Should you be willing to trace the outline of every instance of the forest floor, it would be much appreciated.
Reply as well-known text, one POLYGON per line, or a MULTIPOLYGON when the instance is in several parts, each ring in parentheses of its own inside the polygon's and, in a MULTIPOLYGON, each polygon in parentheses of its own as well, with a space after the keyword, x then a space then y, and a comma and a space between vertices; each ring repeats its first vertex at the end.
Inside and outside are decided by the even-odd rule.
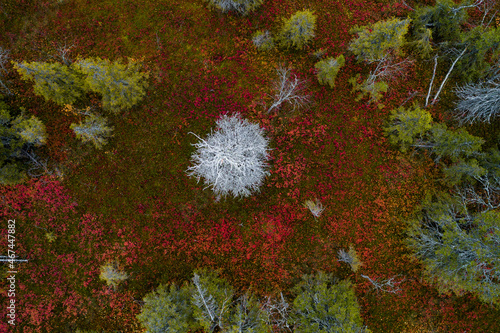
MULTIPOLYGON (((471 296, 442 295, 422 279, 422 268, 405 246, 405 221, 424 195, 432 192, 437 171, 432 163, 414 161, 393 150, 383 136, 382 127, 392 109, 402 104, 414 90, 416 99, 423 99, 432 72, 427 65, 417 65, 383 97, 384 109, 367 104, 366 98, 357 103, 347 80, 358 73, 365 75, 370 70, 347 51, 351 28, 395 16, 406 17, 406 8, 396 2, 349 0, 327 1, 269 0, 247 17, 211 12, 201 0, 99 0, 49 1, 19 0, 17 5, 6 5, 5 33, 0 35, 0 46, 9 49, 15 61, 51 61, 59 44, 73 45, 69 57, 131 58, 142 61, 150 73, 147 97, 137 106, 121 115, 109 116, 115 135, 101 151, 78 142, 68 126, 79 117, 63 112, 63 108, 34 94, 31 83, 10 75, 17 103, 43 120, 50 136, 44 153, 65 172, 63 177, 45 177, 40 181, 0 190, 10 206, 2 211, 18 219, 19 252, 32 260, 19 267, 19 332, 71 332, 76 327, 128 332, 141 331, 135 316, 140 312, 139 299, 162 283, 187 281, 196 267, 216 268, 235 288, 251 289, 260 296, 287 292, 304 274, 322 270, 353 281, 365 324, 374 332, 496 332, 499 313, 471 296), (243 199, 215 199, 210 190, 185 175, 197 137, 208 134, 221 114, 237 112, 265 128, 272 144, 271 173, 258 195, 243 199), (267 53, 256 52, 250 37, 258 29, 279 30, 281 19, 303 9, 314 10, 318 17, 315 40, 302 51, 273 50, 267 53), (307 79, 314 104, 293 113, 285 106, 276 114, 267 114, 263 104, 269 103, 278 64, 289 65, 300 78, 307 79), (337 76, 335 89, 319 85, 315 76, 313 52, 323 48, 329 56, 346 55, 346 64, 337 76), (131 276, 115 293, 99 280, 99 267, 108 260, 116 260, 131 276), (347 264, 337 262, 337 251, 353 245, 364 265, 354 274, 347 264), (401 281, 399 293, 376 292, 361 274, 375 278, 401 281), (318 198, 326 209, 317 219, 303 206, 305 200, 318 198), (48 230, 58 238, 52 243, 45 239, 48 230)), ((439 106, 431 110, 436 119, 443 119, 440 110, 448 106, 446 91, 439 106)), ((89 101, 98 104, 97 96, 88 95, 89 101)))

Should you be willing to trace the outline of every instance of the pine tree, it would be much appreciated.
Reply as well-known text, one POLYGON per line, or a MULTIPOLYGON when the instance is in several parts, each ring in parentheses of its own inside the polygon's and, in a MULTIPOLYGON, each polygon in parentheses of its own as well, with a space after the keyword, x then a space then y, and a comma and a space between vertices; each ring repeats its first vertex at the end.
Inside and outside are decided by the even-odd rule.
POLYGON ((31 154, 28 152, 35 148, 46 143, 47 137, 44 124, 40 120, 33 116, 28 118, 25 113, 25 109, 21 107, 21 113, 15 117, 6 103, 1 100, 4 97, 0 95, 0 184, 15 184, 23 181, 30 172, 31 154))
POLYGON ((130 61, 128 65, 121 64, 119 60, 112 63, 108 59, 92 58, 81 59, 72 64, 73 68, 85 75, 84 83, 86 89, 96 92, 102 96, 102 105, 103 109, 116 113, 131 108, 142 100, 146 93, 148 73, 139 72, 140 64, 130 61))
POLYGON ((230 323, 224 332, 229 333, 272 333, 271 327, 267 323, 269 320, 269 315, 261 309, 260 305, 253 295, 248 291, 240 297, 232 308, 230 316, 230 323))
POLYGON ((380 21, 370 25, 360 27, 356 26, 350 30, 351 33, 357 33, 358 37, 350 43, 349 50, 355 54, 359 60, 360 60, 370 63, 382 60, 389 52, 395 55, 399 54, 402 46, 406 42, 404 37, 407 32, 410 23, 410 19, 402 20, 395 18, 385 21, 380 21))
POLYGON ((93 143, 96 148, 100 149, 107 144, 107 138, 112 136, 113 127, 108 127, 106 118, 98 115, 91 114, 91 115, 86 117, 83 123, 76 124, 74 123, 69 126, 74 132, 77 138, 82 140, 84 143, 89 142, 93 143))
POLYGON ((208 3, 209 7, 212 8, 220 9, 223 13, 228 12, 236 12, 244 16, 257 9, 265 0, 203 0, 208 3))
POLYGON ((479 155, 482 145, 485 141, 481 137, 476 137, 468 133, 465 129, 461 128, 454 131, 448 130, 445 124, 434 124, 430 131, 430 141, 417 143, 415 146, 429 149, 436 157, 435 162, 445 156, 456 162, 462 157, 466 158, 479 155))
POLYGON ((35 82, 34 91, 37 95, 42 96, 47 100, 51 100, 60 105, 73 103, 84 94, 82 77, 70 68, 59 63, 45 63, 33 62, 29 63, 25 62, 19 63, 12 62, 15 68, 24 80, 31 80, 35 82))
POLYGON ((174 284, 169 285, 161 285, 154 291, 148 294, 144 298, 144 306, 142 307, 141 312, 137 317, 142 326, 150 333, 186 333, 199 327, 194 317, 193 310, 193 306, 191 303, 191 287, 187 285, 180 288, 174 284))
POLYGON ((317 70, 317 75, 319 83, 323 85, 328 84, 332 89, 335 85, 335 79, 340 69, 344 66, 345 62, 344 56, 341 55, 335 58, 331 57, 321 61, 320 61, 314 65, 317 70))
POLYGON ((278 37, 280 47, 287 48, 293 47, 300 50, 315 36, 316 21, 317 17, 314 13, 308 10, 296 12, 293 16, 288 19, 283 19, 283 26, 278 37))
POLYGON ((188 168, 187 172, 189 176, 195 176, 198 181, 203 177, 207 185, 212 187, 216 195, 224 195, 231 194, 235 197, 249 196, 260 188, 265 176, 270 173, 266 170, 268 157, 268 139, 264 137, 263 131, 258 124, 253 124, 240 118, 239 113, 230 117, 226 115, 217 121, 217 130, 205 139, 199 138, 200 142, 194 145, 197 149, 196 153, 191 157, 195 165, 188 168))
POLYGON ((413 107, 407 109, 403 107, 399 107, 398 109, 393 109, 389 118, 389 125, 384 128, 385 135, 389 137, 389 142, 396 145, 400 145, 401 152, 406 152, 408 148, 414 144, 416 138, 422 139, 427 132, 432 128, 432 115, 427 111, 417 106, 419 105, 413 105, 413 107))
POLYGON ((487 174, 487 170, 479 165, 478 161, 475 159, 464 160, 460 159, 455 163, 442 169, 444 176, 445 174, 444 183, 453 186, 458 185, 462 183, 475 183, 474 179, 478 178, 487 174))
POLYGON ((232 287, 224 280, 218 277, 218 273, 205 270, 203 271, 195 271, 192 281, 192 302, 194 309, 194 315, 205 331, 212 332, 217 329, 224 330, 230 327, 230 308, 232 304, 234 292, 232 287))
MULTIPOLYGON (((500 205, 497 201, 494 206, 475 213, 469 210, 468 205, 484 200, 491 205, 490 198, 483 198, 469 186, 457 192, 457 199, 443 194, 434 202, 427 198, 422 205, 423 209, 421 214, 414 220, 410 221, 408 232, 410 237, 407 241, 410 248, 414 249, 414 255, 423 262, 425 269, 425 275, 427 280, 435 284, 438 289, 443 292, 453 291, 459 295, 468 292, 474 293, 484 302, 500 305, 500 286, 498 282, 500 278, 500 249, 498 245, 500 241, 500 214, 497 209, 500 205)), ((500 188, 490 187, 484 187, 483 190, 493 191, 496 195, 500 194, 500 188)), ((485 177, 481 184, 488 185, 485 177)))
POLYGON ((360 308, 350 282, 348 281, 342 281, 338 283, 333 279, 331 274, 326 274, 322 272, 318 272, 317 276, 311 275, 306 275, 302 277, 302 282, 294 287, 294 291, 297 295, 293 303, 293 306, 296 331, 304 333, 334 333, 347 332, 352 333, 371 332, 364 327, 360 313, 360 308))

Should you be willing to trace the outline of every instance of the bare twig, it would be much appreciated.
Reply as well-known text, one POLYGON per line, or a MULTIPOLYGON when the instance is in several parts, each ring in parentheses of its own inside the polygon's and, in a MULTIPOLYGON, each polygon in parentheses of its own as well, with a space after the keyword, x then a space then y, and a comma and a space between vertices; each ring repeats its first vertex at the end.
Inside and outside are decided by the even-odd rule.
POLYGON ((400 280, 402 281, 396 282, 394 281, 395 277, 393 277, 387 280, 379 281, 377 280, 379 279, 373 279, 368 276, 361 274, 361 277, 368 279, 373 286, 377 291, 380 290, 382 291, 396 294, 400 292, 401 290, 398 286, 406 279, 400 280))
POLYGON ((435 61, 434 68, 432 78, 430 83, 428 93, 426 99, 425 107, 427 107, 429 103, 428 103, 432 88, 433 83, 435 76, 437 65, 437 60, 438 56, 436 55, 434 58, 434 63, 435 61))

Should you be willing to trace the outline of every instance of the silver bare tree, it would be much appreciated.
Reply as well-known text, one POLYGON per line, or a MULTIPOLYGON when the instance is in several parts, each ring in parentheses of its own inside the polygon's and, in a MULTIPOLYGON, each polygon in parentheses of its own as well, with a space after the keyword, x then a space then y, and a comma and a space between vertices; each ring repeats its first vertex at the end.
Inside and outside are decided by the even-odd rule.
POLYGON ((264 130, 257 124, 253 124, 245 119, 241 119, 239 113, 229 117, 225 115, 217 121, 217 130, 206 138, 202 139, 192 132, 201 141, 193 145, 198 149, 192 157, 194 165, 187 169, 188 176, 196 176, 198 181, 203 177, 208 187, 212 187, 215 194, 224 196, 231 193, 235 197, 246 197, 259 190, 264 178, 270 173, 266 171, 269 150, 268 146, 269 140, 263 134, 264 130))
POLYGON ((476 84, 467 84, 461 87, 456 87, 455 92, 459 100, 456 106, 455 116, 461 125, 466 124, 472 124, 476 122, 485 122, 490 123, 492 119, 500 114, 500 84, 493 81, 489 81, 485 82, 480 82, 476 84))
POLYGON ((275 109, 279 109, 283 103, 287 102, 292 105, 294 110, 299 107, 302 107, 310 103, 310 97, 305 93, 306 81, 300 80, 294 73, 291 79, 290 69, 280 66, 277 70, 278 74, 278 78, 275 82, 274 87, 276 93, 273 97, 273 101, 267 112, 268 113, 275 109))

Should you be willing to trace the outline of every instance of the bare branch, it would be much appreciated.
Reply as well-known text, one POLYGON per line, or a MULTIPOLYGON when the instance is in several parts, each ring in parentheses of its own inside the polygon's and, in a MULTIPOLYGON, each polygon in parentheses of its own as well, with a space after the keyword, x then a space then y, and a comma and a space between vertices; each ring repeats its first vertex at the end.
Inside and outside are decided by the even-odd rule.
POLYGON ((452 71, 454 67, 458 61, 465 53, 467 49, 467 47, 466 47, 457 58, 456 58, 448 72, 443 81, 431 104, 431 105, 435 104, 442 89, 444 85, 452 71))
POLYGON ((429 103, 428 103, 431 92, 432 87, 435 76, 437 65, 437 60, 438 56, 436 55, 434 58, 434 63, 435 61, 434 68, 432 78, 430 83, 428 93, 426 99, 425 107, 427 107, 429 103))
POLYGON ((267 113, 271 112, 274 109, 279 109, 283 103, 287 102, 292 105, 294 110, 299 107, 302 107, 310 103, 309 96, 305 92, 306 81, 301 81, 295 74, 291 80, 290 75, 290 69, 284 68, 281 65, 277 70, 278 74, 278 78, 276 82, 274 87, 276 91, 276 95, 274 97, 273 103, 267 111, 267 113))
POLYGON ((402 280, 398 282, 395 282, 394 279, 396 278, 395 276, 389 279, 379 281, 379 279, 373 279, 368 276, 361 274, 361 278, 362 277, 368 280, 373 286, 376 291, 380 290, 382 291, 396 294, 400 292, 401 290, 399 286, 405 279, 402 280))
POLYGON ((268 313, 269 320, 268 325, 277 327, 283 331, 292 331, 292 323, 290 318, 291 308, 290 304, 287 302, 282 293, 280 293, 280 298, 274 299, 268 295, 265 300, 262 304, 262 310, 268 313))

